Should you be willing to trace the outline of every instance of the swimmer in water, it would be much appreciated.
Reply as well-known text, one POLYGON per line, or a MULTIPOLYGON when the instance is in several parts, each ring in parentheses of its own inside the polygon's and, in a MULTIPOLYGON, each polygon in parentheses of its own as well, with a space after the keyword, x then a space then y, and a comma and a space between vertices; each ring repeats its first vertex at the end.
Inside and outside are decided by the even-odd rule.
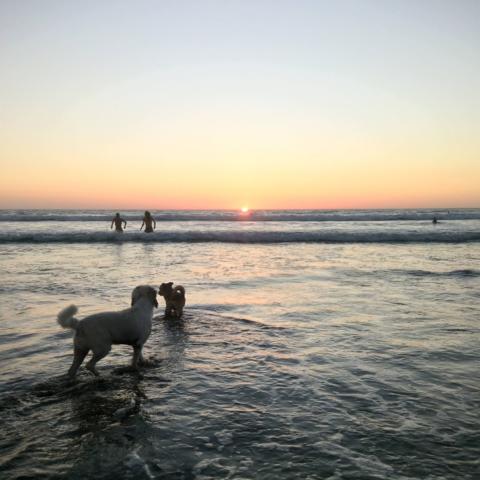
POLYGON ((118 232, 122 233, 124 228, 126 228, 127 222, 123 219, 121 218, 119 213, 116 213, 116 214, 111 223, 111 228, 112 230, 114 224, 115 226, 115 231, 118 232), (123 223, 123 227, 122 229, 122 225, 123 223))
POLYGON ((435 215, 432 220, 432 222, 435 226, 438 222, 437 218, 435 215))
POLYGON ((156 227, 156 223, 149 211, 145 211, 143 221, 140 230, 145 226, 145 233, 153 233, 156 227))

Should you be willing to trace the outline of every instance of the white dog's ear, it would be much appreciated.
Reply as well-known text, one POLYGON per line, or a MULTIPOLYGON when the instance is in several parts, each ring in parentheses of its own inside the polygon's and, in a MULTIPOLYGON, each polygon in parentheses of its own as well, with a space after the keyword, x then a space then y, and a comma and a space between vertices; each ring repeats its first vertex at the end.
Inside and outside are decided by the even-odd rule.
POLYGON ((156 298, 157 294, 156 290, 154 288, 150 287, 148 291, 148 294, 150 299, 152 303, 155 307, 158 307, 158 303, 156 298))
POLYGON ((133 306, 138 299, 138 287, 137 287, 132 291, 131 298, 131 306, 133 306))

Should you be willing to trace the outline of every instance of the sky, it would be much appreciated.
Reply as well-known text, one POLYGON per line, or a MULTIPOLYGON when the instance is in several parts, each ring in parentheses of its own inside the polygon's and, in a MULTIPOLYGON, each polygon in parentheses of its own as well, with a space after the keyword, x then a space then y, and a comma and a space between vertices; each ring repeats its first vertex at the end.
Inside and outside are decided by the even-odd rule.
POLYGON ((0 0, 0 208, 78 208, 201 209, 326 208, 480 207, 480 2, 473 0, 296 0, 98 1, 0 0))

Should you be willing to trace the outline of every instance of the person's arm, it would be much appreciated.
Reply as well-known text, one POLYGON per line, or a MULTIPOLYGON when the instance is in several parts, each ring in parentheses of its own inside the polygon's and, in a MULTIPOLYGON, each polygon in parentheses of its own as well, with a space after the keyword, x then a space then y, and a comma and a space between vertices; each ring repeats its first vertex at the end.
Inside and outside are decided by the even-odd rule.
POLYGON ((153 226, 154 231, 156 228, 156 222, 153 218, 152 216, 153 226))
POLYGON ((124 226, 125 229, 127 225, 127 221, 123 220, 124 226))
POLYGON ((116 219, 113 219, 111 223, 111 228, 112 230, 115 220, 116 219))
POLYGON ((143 219, 142 224, 140 228, 140 230, 142 230, 145 224, 145 222, 143 219))

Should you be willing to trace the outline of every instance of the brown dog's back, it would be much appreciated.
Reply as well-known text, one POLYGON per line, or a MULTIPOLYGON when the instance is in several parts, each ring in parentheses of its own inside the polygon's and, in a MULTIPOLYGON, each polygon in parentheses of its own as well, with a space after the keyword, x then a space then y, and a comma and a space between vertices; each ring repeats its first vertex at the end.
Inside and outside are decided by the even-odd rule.
POLYGON ((173 292, 173 296, 174 294, 176 298, 185 298, 185 289, 183 286, 179 285, 178 285, 174 287, 173 292))

